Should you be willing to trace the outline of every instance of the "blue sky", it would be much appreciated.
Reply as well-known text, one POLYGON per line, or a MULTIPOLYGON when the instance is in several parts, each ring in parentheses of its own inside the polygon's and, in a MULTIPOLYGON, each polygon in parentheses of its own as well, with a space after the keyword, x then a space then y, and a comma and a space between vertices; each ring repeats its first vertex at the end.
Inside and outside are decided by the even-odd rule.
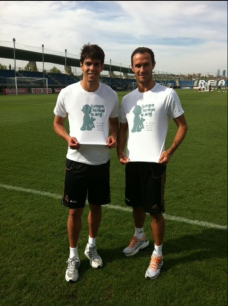
MULTIPOLYGON (((222 1, 85 1, 0 1, 1 16, 0 21, 0 45, 7 46, 13 46, 12 39, 16 38, 16 47, 34 51, 42 51, 41 45, 44 44, 45 52, 63 55, 66 48, 69 57, 79 57, 81 46, 88 42, 98 44, 104 49, 106 56, 106 62, 109 63, 111 58, 113 64, 129 67, 130 63, 130 56, 134 49, 140 46, 145 46, 150 48, 155 52, 156 66, 155 70, 171 73, 189 73, 216 74, 218 69, 227 71, 227 1, 222 1)), ((9 60, 0 59, 0 63, 8 65, 9 60)), ((18 61, 18 65, 24 66, 27 64, 18 61)))

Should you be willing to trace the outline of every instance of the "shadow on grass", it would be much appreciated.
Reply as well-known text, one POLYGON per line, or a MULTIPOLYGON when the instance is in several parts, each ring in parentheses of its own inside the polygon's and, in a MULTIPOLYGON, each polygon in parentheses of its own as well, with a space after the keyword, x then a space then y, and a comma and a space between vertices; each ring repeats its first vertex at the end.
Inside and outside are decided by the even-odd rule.
MULTIPOLYGON (((167 271, 177 265, 190 262, 203 261, 208 260, 212 258, 223 259, 227 258, 227 232, 222 230, 210 229, 205 229, 195 235, 191 234, 182 236, 174 239, 167 239, 164 243, 163 249, 164 261, 163 271, 167 271)), ((145 258, 146 262, 148 261, 153 250, 153 242, 151 239, 148 247, 140 251, 133 256, 129 257, 124 256, 123 251, 126 245, 117 246, 112 249, 104 249, 101 244, 98 248, 98 252, 103 260, 103 268, 104 268, 111 263, 117 261, 125 261, 127 266, 129 261, 139 260, 140 259, 145 258)), ((89 261, 87 258, 81 258, 80 275, 86 274, 87 270, 91 269, 89 261)))
POLYGON ((223 230, 211 229, 204 229, 199 233, 195 235, 191 234, 180 237, 176 239, 170 239, 165 241, 163 251, 164 249, 164 258, 167 254, 168 259, 165 259, 165 263, 164 267, 166 271, 179 264, 184 263, 209 260, 213 258, 216 259, 223 259, 227 258, 227 231, 223 230))

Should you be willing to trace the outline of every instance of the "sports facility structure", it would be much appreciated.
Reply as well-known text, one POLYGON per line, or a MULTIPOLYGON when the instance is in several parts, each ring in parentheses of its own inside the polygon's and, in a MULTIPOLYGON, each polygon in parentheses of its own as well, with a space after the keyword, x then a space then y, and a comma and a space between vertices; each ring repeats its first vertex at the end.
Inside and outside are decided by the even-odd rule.
POLYGON ((3 93, 8 94, 20 94, 29 93, 29 89, 30 87, 32 93, 49 93, 48 88, 48 78, 27 77, 21 77, 15 76, 17 77, 0 77, 0 80, 3 85, 4 83, 6 88, 3 88, 3 93))
MULTIPOLYGON (((12 69, 0 69, 0 94, 41 93, 58 93, 63 88, 80 80, 81 76, 77 76, 72 73, 71 67, 79 67, 80 61, 78 59, 55 55, 16 49, 16 51, 12 48, 0 46, 0 57, 5 58, 28 61, 29 63, 29 71, 17 68, 12 69), (45 70, 39 72, 36 66, 36 62, 43 62, 43 68, 45 63, 51 63, 63 65, 65 73, 51 73, 45 70)), ((101 75, 100 81, 110 86, 117 91, 126 90, 131 91, 137 87, 134 75, 131 72, 130 67, 124 67, 112 65, 110 59, 110 64, 104 64, 104 70, 109 73, 105 75, 101 75)), ((202 80, 198 78, 190 80, 181 79, 179 76, 162 72, 153 72, 153 78, 156 82, 166 86, 178 89, 198 89, 203 82, 207 82, 207 86, 211 85, 213 89, 221 88, 224 89, 227 87, 227 78, 220 80, 202 80)))

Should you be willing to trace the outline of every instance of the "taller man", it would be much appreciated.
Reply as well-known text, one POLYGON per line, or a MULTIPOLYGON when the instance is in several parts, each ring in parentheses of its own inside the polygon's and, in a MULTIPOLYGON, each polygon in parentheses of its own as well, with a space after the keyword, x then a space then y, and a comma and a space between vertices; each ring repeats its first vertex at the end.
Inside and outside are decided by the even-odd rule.
POLYGON ((136 78, 138 88, 123 97, 121 108, 120 130, 118 137, 117 152, 120 163, 126 164, 126 170, 125 203, 133 208, 133 217, 135 228, 135 232, 128 246, 123 251, 126 256, 132 256, 142 249, 148 246, 149 242, 144 235, 143 227, 146 216, 146 212, 150 214, 151 218, 151 229, 154 242, 154 248, 145 277, 152 279, 158 277, 163 263, 162 249, 165 227, 165 221, 162 213, 165 211, 164 206, 164 193, 166 169, 166 165, 174 152, 184 139, 187 131, 187 126, 184 115, 178 96, 174 90, 155 83, 152 77, 152 72, 156 64, 153 51, 149 48, 139 47, 132 53, 131 58, 132 69, 136 78), (170 147, 165 151, 165 141, 167 133, 169 118, 172 118, 177 126, 177 131, 170 147), (126 155, 124 152, 125 143, 127 142, 126 155), (127 141, 127 130, 129 132, 127 141))

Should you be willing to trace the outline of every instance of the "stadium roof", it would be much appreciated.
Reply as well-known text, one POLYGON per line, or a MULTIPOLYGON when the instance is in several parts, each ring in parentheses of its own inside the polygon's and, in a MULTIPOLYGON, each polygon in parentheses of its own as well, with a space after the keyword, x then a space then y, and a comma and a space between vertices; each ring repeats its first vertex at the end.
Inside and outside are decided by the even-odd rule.
MULTIPOLYGON (((39 52, 29 51, 15 48, 15 56, 16 60, 32 61, 37 62, 43 62, 43 53, 39 52)), ((61 56, 49 54, 44 53, 44 62, 48 63, 52 63, 56 64, 65 65, 65 56, 61 56)), ((14 48, 0 46, 0 58, 14 59, 14 48)), ((79 59, 78 59, 67 57, 66 60, 67 65, 70 66, 76 67, 80 67, 80 63, 79 59)), ((111 65, 111 71, 120 71, 120 66, 117 66, 111 65)), ((126 73, 131 73, 128 68, 121 67, 121 72, 126 73)), ((104 70, 109 71, 110 71, 110 65, 106 64, 104 64, 104 70)))

